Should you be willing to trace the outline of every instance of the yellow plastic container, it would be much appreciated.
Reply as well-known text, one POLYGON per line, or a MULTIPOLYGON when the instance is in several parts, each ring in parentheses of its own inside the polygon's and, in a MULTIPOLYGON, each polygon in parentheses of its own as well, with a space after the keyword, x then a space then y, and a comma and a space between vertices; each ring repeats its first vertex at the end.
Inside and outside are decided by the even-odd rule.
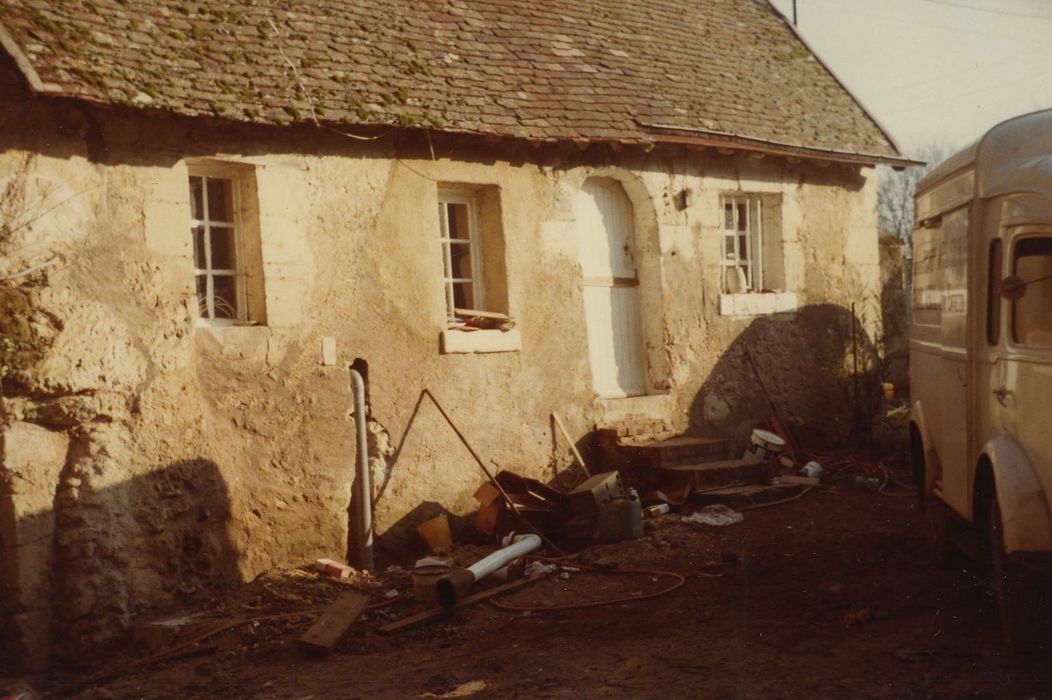
POLYGON ((895 391, 894 384, 890 382, 883 382, 882 385, 885 401, 889 402, 894 400, 895 395, 895 391))
POLYGON ((424 522, 416 529, 432 553, 448 553, 452 548, 452 539, 448 517, 443 514, 424 522))

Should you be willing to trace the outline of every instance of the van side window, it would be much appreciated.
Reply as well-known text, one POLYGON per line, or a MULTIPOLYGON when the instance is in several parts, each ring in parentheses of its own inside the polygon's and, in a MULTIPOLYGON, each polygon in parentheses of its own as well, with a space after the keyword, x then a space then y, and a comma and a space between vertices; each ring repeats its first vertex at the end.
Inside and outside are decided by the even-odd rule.
POLYGON ((1027 346, 1052 348, 1052 238, 1048 237, 1024 238, 1015 244, 1013 273, 1027 283, 1023 296, 1012 303, 1012 336, 1014 341, 1027 346))
POLYGON ((988 256, 987 315, 986 322, 986 335, 988 344, 992 346, 998 344, 1000 337, 1000 329, 1001 303, 1000 286, 1002 275, 1002 263, 1003 255, 1002 242, 999 238, 991 241, 988 256))

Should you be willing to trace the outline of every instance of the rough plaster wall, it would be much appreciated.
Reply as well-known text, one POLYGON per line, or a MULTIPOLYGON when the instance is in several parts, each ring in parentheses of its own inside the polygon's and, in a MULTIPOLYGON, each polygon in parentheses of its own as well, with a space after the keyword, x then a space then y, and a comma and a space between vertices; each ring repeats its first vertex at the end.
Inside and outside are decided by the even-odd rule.
MULTIPOLYGON (((873 342, 879 331, 879 289, 873 172, 795 165, 772 159, 713 157, 664 163, 664 172, 641 170, 658 212, 662 257, 665 350, 679 414, 675 418, 679 428, 744 441, 759 420, 777 410, 811 443, 845 440, 859 414, 870 411, 875 365, 873 342), (775 194, 781 202, 780 218, 786 285, 798 298, 798 313, 754 318, 723 317, 719 313, 721 239, 719 193, 775 194), (686 187, 695 192, 695 205, 680 211, 664 193, 676 193, 686 187), (748 347, 776 406, 773 410, 744 351, 748 347), (860 377, 851 378, 856 363, 851 350, 853 334, 860 377), (852 324, 851 303, 857 303, 856 322, 852 324)), ((777 233, 771 226, 764 235, 777 233)))
POLYGON ((52 549, 55 527, 53 501, 61 470, 66 461, 69 441, 65 434, 28 423, 12 422, 0 433, 0 455, 3 459, 0 475, 0 617, 7 621, 0 637, 0 654, 5 658, 24 658, 29 667, 38 670, 46 666, 49 633, 52 622, 51 610, 52 578, 50 574, 55 564, 52 549))
POLYGON ((624 157, 616 167, 565 154, 538 166, 491 157, 467 160, 413 158, 387 148, 317 138, 292 143, 278 135, 205 129, 182 122, 145 121, 114 115, 64 135, 49 106, 3 103, 6 149, 0 159, 0 178, 17 175, 27 153, 36 152, 32 176, 76 195, 74 209, 59 208, 24 234, 62 257, 35 294, 44 354, 4 395, 8 419, 67 434, 72 443, 56 484, 39 486, 41 503, 54 499, 54 554, 68 564, 57 575, 56 624, 87 645, 113 636, 140 610, 191 598, 203 588, 253 577, 264 569, 345 553, 354 446, 347 364, 359 357, 369 364, 370 451, 376 494, 377 531, 399 547, 415 545, 408 526, 443 509, 458 515, 472 510, 481 472, 432 404, 418 400, 424 387, 434 393, 488 465, 547 479, 568 460, 565 443, 551 435, 549 413, 557 410, 579 440, 595 423, 572 203, 587 176, 618 178, 635 206, 651 389, 671 392, 669 422, 679 429, 741 437, 770 410, 742 353, 752 347, 786 415, 823 438, 844 432, 830 421, 853 399, 845 383, 846 307, 876 281, 877 257, 871 173, 725 156, 669 153, 624 157), (256 167, 268 327, 195 328, 186 198, 186 161, 190 157, 228 159, 256 167), (434 214, 438 182, 493 185, 500 188, 510 311, 523 338, 518 352, 444 355, 437 350, 445 316, 434 214), (739 190, 780 195, 787 279, 804 307, 795 317, 736 319, 719 316, 719 193, 739 190), (321 366, 321 342, 328 336, 336 340, 337 366, 321 366), (673 195, 685 186, 694 189, 697 202, 685 211, 675 208, 673 195))

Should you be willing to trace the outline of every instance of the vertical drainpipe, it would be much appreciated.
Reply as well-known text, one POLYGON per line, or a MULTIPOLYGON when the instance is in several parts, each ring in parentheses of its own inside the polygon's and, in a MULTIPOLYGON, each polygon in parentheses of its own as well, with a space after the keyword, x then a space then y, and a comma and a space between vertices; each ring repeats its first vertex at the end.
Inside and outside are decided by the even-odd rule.
POLYGON ((356 428, 356 469, 354 485, 354 540, 355 544, 353 564, 360 569, 372 569, 374 565, 373 557, 372 492, 368 458, 367 435, 367 419, 364 378, 358 370, 349 368, 354 395, 354 404, 356 428))

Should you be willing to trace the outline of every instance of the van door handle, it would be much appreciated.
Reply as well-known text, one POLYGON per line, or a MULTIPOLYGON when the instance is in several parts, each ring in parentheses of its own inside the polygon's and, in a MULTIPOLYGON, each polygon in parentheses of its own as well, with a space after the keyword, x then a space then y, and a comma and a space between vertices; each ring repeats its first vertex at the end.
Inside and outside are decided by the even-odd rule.
POLYGON ((1014 392, 1002 386, 994 389, 993 392, 994 395, 1002 406, 1007 407, 1007 403, 1006 400, 1009 396, 1014 395, 1014 392))

